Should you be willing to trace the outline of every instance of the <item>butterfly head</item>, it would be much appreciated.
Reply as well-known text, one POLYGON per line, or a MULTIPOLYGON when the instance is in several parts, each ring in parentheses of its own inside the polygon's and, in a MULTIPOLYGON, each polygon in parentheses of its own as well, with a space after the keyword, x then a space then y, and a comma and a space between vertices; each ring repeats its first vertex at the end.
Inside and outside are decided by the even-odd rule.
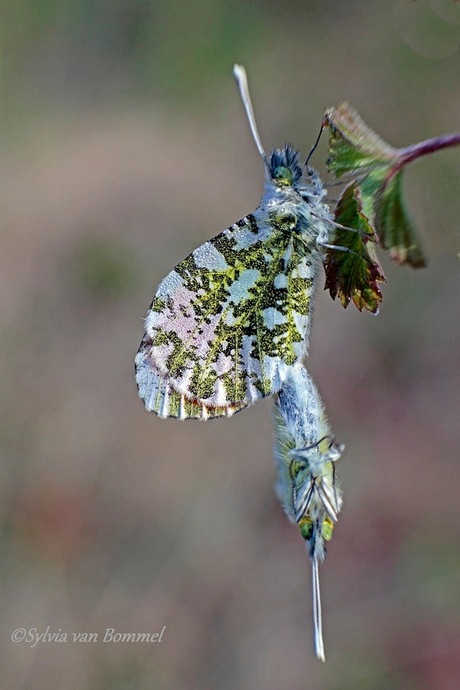
POLYGON ((334 524, 328 515, 321 518, 314 519, 309 515, 305 515, 298 523, 299 528, 301 535, 308 544, 308 548, 311 558, 317 558, 324 561, 326 554, 326 542, 330 541, 333 534, 334 524))
POLYGON ((314 537, 318 538, 319 537, 326 541, 331 541, 334 525, 330 517, 326 517, 321 521, 315 521, 309 516, 304 516, 299 522, 299 527, 302 537, 307 541, 311 541, 314 537))
POLYGON ((277 187, 284 187, 295 186, 302 176, 302 168, 299 153, 290 144, 286 144, 283 149, 273 149, 269 157, 268 164, 268 173, 270 178, 277 187))

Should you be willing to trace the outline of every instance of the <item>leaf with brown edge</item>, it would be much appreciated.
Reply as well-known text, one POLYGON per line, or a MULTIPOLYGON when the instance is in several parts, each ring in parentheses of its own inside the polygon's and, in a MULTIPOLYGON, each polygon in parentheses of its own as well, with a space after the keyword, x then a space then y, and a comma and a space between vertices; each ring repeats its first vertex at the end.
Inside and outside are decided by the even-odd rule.
POLYGON ((426 260, 421 247, 416 230, 409 216, 402 198, 402 170, 399 170, 384 181, 375 195, 374 210, 375 223, 382 247, 388 250, 391 258, 401 264, 407 263, 415 268, 426 266, 426 260))
POLYGON ((331 243, 333 246, 327 250, 325 261, 326 280, 325 289, 329 289, 330 295, 334 300, 337 296, 346 309, 351 300, 361 312, 364 308, 376 315, 383 297, 377 283, 386 281, 382 269, 378 261, 373 247, 376 237, 367 217, 363 212, 360 191, 356 182, 352 182, 345 189, 335 211, 335 220, 338 225, 331 243))
POLYGON ((337 177, 347 173, 363 172, 367 169, 385 167, 389 169, 398 161, 399 155, 397 150, 386 142, 369 127, 365 123, 355 109, 344 101, 336 107, 328 108, 325 112, 323 122, 329 129, 329 153, 327 164, 330 171, 337 177))
POLYGON ((448 135, 400 149, 392 147, 366 125, 360 116, 349 104, 345 102, 326 110, 323 122, 330 129, 328 168, 337 178, 345 174, 356 175, 362 209, 370 224, 374 226, 382 247, 388 251, 392 259, 401 264, 407 264, 417 268, 425 266, 426 260, 417 233, 404 204, 402 189, 402 169, 409 163, 418 157, 447 146, 460 143, 460 135, 448 135))

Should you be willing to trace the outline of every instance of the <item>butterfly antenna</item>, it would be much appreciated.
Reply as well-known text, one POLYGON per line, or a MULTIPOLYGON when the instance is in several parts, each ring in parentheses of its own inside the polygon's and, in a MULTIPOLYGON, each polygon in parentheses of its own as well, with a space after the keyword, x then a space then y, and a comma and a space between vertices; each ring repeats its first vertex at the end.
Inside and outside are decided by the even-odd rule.
POLYGON ((309 153, 305 162, 305 166, 308 170, 309 166, 309 162, 311 157, 315 151, 318 145, 324 128, 324 126, 322 123, 318 134, 318 135, 314 144, 312 148, 309 153))
POLYGON ((242 65, 235 64, 233 68, 233 74, 237 82, 252 134, 258 150, 267 169, 268 167, 267 159, 260 137, 256 123, 248 85, 247 74, 245 69, 242 65))
POLYGON ((315 653, 318 659, 324 662, 325 660, 324 646, 322 632, 322 621, 321 600, 319 578, 319 562, 317 557, 313 556, 311 560, 312 570, 313 607, 314 637, 315 653))

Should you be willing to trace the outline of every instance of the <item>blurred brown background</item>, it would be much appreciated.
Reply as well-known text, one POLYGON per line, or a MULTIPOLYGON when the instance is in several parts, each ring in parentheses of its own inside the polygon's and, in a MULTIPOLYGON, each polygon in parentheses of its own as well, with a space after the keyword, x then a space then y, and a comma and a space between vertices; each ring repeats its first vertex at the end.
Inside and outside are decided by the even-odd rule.
MULTIPOLYGON (((460 685, 459 259, 460 150, 449 150, 420 161, 406 175, 408 203, 430 257, 429 269, 415 272, 383 260, 388 280, 379 317, 344 309, 319 290, 309 365, 325 400, 337 437, 347 445, 339 470, 345 503, 322 575, 327 663, 322 666, 313 656, 309 565, 301 537, 285 518, 274 496, 271 450, 271 403, 267 400, 231 419, 205 423, 161 421, 145 412, 136 392, 132 362, 142 334, 142 320, 160 278, 195 247, 256 207, 264 175, 230 70, 236 60, 247 67, 258 121, 266 148, 290 141, 307 153, 316 137, 324 108, 347 98, 375 130, 397 146, 460 128, 460 3, 449 0, 323 2, 119 0, 2 0, 1 69, 1 322, 0 685, 3 690, 259 689, 270 690, 457 690, 460 685), (158 632, 166 625, 161 644, 103 643, 104 630, 158 632), (68 632, 67 643, 11 641, 14 629, 44 633, 68 632), (99 632, 99 642, 73 643, 72 632, 99 632)), ((327 146, 323 140, 313 162, 323 172, 327 146)))

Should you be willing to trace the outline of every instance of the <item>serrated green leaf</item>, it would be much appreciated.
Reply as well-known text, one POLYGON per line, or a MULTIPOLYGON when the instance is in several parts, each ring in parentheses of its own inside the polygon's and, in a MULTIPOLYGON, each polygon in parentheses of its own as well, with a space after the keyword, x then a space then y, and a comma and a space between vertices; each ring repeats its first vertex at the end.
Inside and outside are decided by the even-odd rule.
POLYGON ((337 227, 332 243, 335 247, 328 250, 325 261, 326 279, 325 289, 329 289, 332 299, 338 297, 345 309, 351 300, 361 312, 363 308, 377 314, 382 298, 378 283, 386 281, 372 245, 376 238, 373 230, 366 216, 363 212, 359 187, 354 181, 345 188, 342 196, 337 205, 335 213, 335 220, 341 227, 337 227))
POLYGON ((367 126, 359 115, 348 103, 344 102, 335 107, 327 109, 324 118, 324 124, 330 129, 329 142, 329 156, 327 162, 328 168, 335 176, 339 177, 345 173, 361 171, 366 168, 385 167, 391 167, 398 159, 398 151, 386 142, 367 126))
POLYGON ((328 167, 337 178, 346 173, 356 175, 362 212, 367 218, 370 225, 374 226, 383 248, 388 250, 391 257, 401 264, 406 263, 414 267, 421 267, 427 264, 415 229, 404 205, 402 195, 402 167, 412 160, 413 156, 408 156, 409 149, 395 149, 386 142, 367 126, 356 111, 347 103, 343 103, 336 107, 327 109, 323 121, 330 129, 328 167))
POLYGON ((416 268, 426 266, 426 261, 415 228, 409 216, 402 198, 402 169, 395 174, 386 179, 375 194, 374 213, 376 229, 379 236, 382 247, 388 250, 391 257, 400 264, 406 263, 416 268))

